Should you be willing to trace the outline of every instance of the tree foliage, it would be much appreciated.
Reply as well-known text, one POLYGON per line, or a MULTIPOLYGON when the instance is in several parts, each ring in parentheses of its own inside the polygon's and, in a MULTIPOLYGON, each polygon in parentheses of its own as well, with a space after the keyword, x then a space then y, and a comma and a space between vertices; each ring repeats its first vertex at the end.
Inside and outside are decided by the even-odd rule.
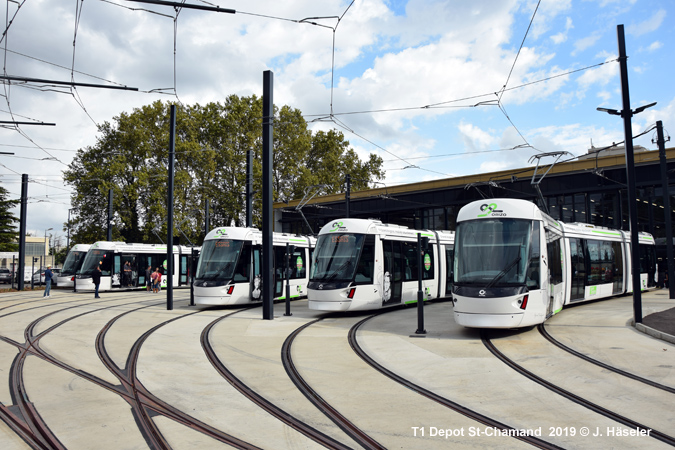
POLYGON ((4 187, 0 186, 0 251, 5 252, 13 252, 18 251, 18 246, 16 243, 19 238, 19 231, 15 228, 15 224, 20 220, 11 213, 11 209, 21 202, 18 200, 8 200, 9 193, 4 187))
MULTIPOLYGON (((71 201, 76 213, 70 224, 74 242, 92 242, 105 239, 107 227, 108 191, 113 190, 113 239, 129 242, 158 242, 166 237, 167 193, 170 104, 158 101, 113 118, 113 123, 106 122, 98 126, 99 135, 95 145, 80 149, 64 175, 64 180, 75 188, 71 201)), ((243 97, 232 95, 223 103, 177 105, 176 124, 174 192, 174 236, 183 236, 197 245, 204 238, 204 201, 209 200, 211 226, 243 226, 245 221, 246 165, 247 150, 253 153, 254 225, 260 223, 262 217, 257 211, 262 203, 262 99, 255 96, 243 97)), ((354 189, 366 188, 369 181, 383 179, 382 159, 372 154, 368 161, 361 161, 341 132, 335 131, 311 133, 299 110, 285 106, 275 109, 274 129, 273 176, 274 201, 285 201, 301 198, 308 187, 321 184, 320 194, 342 192, 345 174, 351 174, 354 189)))

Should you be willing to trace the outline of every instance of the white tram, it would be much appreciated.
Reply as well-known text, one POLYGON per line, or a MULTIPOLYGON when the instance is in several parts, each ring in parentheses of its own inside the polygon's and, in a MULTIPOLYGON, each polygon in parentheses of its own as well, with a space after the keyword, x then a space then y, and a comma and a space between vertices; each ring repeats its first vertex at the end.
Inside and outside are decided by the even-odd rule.
POLYGON ((58 288, 73 288, 75 276, 82 266, 85 257, 88 251, 92 246, 88 244, 75 244, 70 250, 67 255, 61 270, 56 276, 56 280, 58 288))
MULTIPOLYGON (((196 305, 234 305, 249 304, 262 301, 262 232, 256 228, 220 227, 209 232, 204 241, 197 267, 194 284, 194 300, 196 305)), ((306 296, 309 268, 309 264, 316 239, 312 237, 273 233, 274 300, 285 300, 286 278, 284 274, 286 251, 286 245, 289 244, 290 262, 289 282, 291 299, 306 296)))
MULTIPOLYGON (((457 219, 453 290, 454 315, 457 323, 466 327, 489 328, 512 328, 530 326, 541 323, 567 305, 632 292, 630 233, 582 223, 565 224, 554 220, 530 201, 500 198, 482 200, 470 203, 460 210, 457 219)), ((640 277, 643 290, 654 286, 655 264, 655 241, 648 233, 639 233, 640 247, 640 277)))
MULTIPOLYGON (((97 265, 101 268, 102 273, 99 291, 138 289, 146 288, 146 270, 149 265, 153 271, 158 267, 162 276, 161 287, 167 287, 167 245, 159 244, 147 244, 99 241, 91 246, 76 277, 75 290, 89 292, 95 289, 91 276, 97 265)), ((189 287, 193 261, 196 257, 199 247, 192 247, 173 245, 173 266, 174 272, 172 280, 174 287, 189 287)))
POLYGON ((428 239, 428 247, 423 249, 423 290, 424 300, 451 296, 451 274, 453 254, 454 233, 447 231, 416 230, 396 225, 385 224, 377 220, 353 219, 342 219, 330 223, 323 227, 319 234, 313 261, 313 268, 308 288, 309 309, 329 311, 366 310, 417 302, 418 279, 417 233, 428 239))

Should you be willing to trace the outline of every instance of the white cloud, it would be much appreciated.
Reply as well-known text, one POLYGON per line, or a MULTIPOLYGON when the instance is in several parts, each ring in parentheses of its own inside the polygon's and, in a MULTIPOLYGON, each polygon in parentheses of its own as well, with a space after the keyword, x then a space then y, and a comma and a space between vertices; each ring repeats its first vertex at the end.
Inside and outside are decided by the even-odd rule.
POLYGON ((595 45, 597 41, 601 38, 601 33, 596 31, 590 35, 580 39, 576 40, 574 44, 574 50, 571 54, 574 56, 583 51, 595 45))
POLYGON ((626 31, 630 34, 637 37, 649 33, 656 31, 660 27, 664 20, 667 14, 665 9, 660 9, 654 13, 651 17, 639 23, 628 26, 626 31))

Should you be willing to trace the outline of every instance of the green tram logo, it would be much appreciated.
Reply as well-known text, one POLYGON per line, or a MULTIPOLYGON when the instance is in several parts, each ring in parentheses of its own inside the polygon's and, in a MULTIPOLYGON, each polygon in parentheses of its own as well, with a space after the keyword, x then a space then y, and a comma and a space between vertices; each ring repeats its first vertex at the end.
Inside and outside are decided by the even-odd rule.
POLYGON ((347 230, 346 229, 344 226, 343 222, 339 221, 337 221, 332 224, 332 229, 331 227, 330 232, 343 231, 347 230))
POLYGON ((497 208, 497 204, 495 203, 492 203, 488 204, 484 204, 479 207, 480 211, 484 213, 476 216, 480 218, 488 216, 488 215, 495 216, 506 216, 506 214, 502 211, 504 210, 498 210, 497 208))

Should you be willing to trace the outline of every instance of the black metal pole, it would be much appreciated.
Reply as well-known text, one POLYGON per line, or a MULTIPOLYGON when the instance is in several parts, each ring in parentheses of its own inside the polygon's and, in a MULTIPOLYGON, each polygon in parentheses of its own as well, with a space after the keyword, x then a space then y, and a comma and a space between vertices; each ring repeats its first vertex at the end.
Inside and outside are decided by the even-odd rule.
POLYGON ((107 229, 107 236, 106 240, 108 241, 112 241, 112 231, 113 209, 113 189, 109 189, 108 202, 108 206, 107 229))
POLYGON ((346 174, 345 179, 345 210, 346 218, 350 218, 350 197, 351 183, 351 179, 350 174, 346 174))
POLYGON ((247 150, 247 161, 246 184, 246 227, 252 227, 252 210, 253 188, 253 153, 251 150, 247 150))
POLYGON ((662 121, 656 121, 657 133, 657 142, 659 150, 661 176, 663 195, 664 210, 666 234, 667 267, 669 294, 669 299, 675 299, 675 263, 673 253, 673 237, 669 187, 667 171, 667 163, 665 147, 665 141, 663 131, 662 121))
POLYGON ((423 262, 421 242, 421 233, 417 233, 417 248, 418 270, 418 281, 417 304, 418 327, 415 333, 418 334, 426 334, 426 330, 424 328, 424 313, 423 309, 424 305, 423 298, 423 281, 422 283, 423 275, 422 266, 423 262))
POLYGON ((195 269, 194 265, 195 255, 195 249, 191 247, 191 256, 189 265, 190 275, 190 306, 194 306, 195 305, 194 298, 194 282, 195 274, 194 276, 195 269))
POLYGON ((262 164, 263 168, 262 217, 262 257, 263 261, 262 272, 263 320, 273 320, 274 273, 273 264, 273 182, 273 121, 274 117, 273 102, 273 73, 266 70, 263 74, 263 128, 262 132, 263 156, 262 164))
POLYGON ((211 231, 210 224, 210 200, 206 198, 205 203, 205 236, 211 231))
POLYGON ((172 104, 170 108, 170 129, 169 142, 168 165, 167 222, 167 264, 166 268, 167 272, 166 276, 167 284, 167 310, 173 310, 173 223, 174 207, 173 203, 174 173, 175 145, 176 111, 176 106, 172 104))
POLYGON ((624 123, 625 146, 628 193, 628 201, 630 221, 631 250, 633 296, 633 307, 635 323, 642 323, 641 289, 640 278, 640 258, 637 211, 635 169, 631 118, 633 114, 630 104, 626 49, 623 25, 617 25, 617 31, 622 97, 622 115, 624 123))
POLYGON ((19 248, 19 265, 17 274, 18 280, 18 290, 21 291, 24 289, 24 275, 25 271, 26 243, 27 208, 28 184, 28 174, 22 174, 21 202, 20 213, 20 225, 19 248))
POLYGON ((285 289, 285 316, 291 316, 290 307, 290 263, 289 265, 290 259, 290 247, 289 243, 286 243, 286 255, 284 269, 285 280, 286 284, 285 289))

